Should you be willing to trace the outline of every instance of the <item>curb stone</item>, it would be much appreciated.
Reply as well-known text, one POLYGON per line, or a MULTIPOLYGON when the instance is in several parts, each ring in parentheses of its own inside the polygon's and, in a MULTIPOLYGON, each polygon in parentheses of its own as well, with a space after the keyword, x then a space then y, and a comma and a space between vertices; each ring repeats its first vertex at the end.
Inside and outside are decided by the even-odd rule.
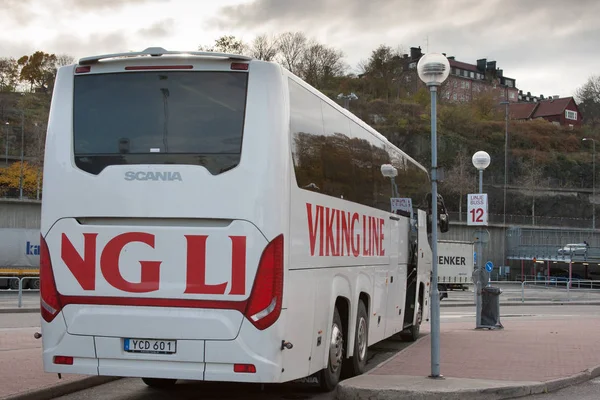
MULTIPOLYGON (((517 382, 510 386, 500 386, 477 389, 473 388, 457 389, 453 391, 425 389, 419 391, 406 389, 379 389, 355 387, 342 384, 338 385, 335 394, 337 400, 398 400, 407 399, 430 400, 458 400, 481 399, 483 394, 486 400, 512 399, 532 395, 553 392, 574 385, 580 384, 600 376, 600 365, 599 365, 570 376, 543 382, 525 382, 521 385, 517 382)), ((388 360, 380 364, 380 366, 385 364, 388 360)), ((447 378, 451 379, 461 379, 459 378, 447 378)))
POLYGON ((40 313, 40 309, 38 308, 0 308, 0 314, 15 313, 40 313))
POLYGON ((48 400, 80 391, 111 382, 120 379, 119 377, 103 377, 94 376, 49 386, 20 393, 0 398, 0 400, 48 400))

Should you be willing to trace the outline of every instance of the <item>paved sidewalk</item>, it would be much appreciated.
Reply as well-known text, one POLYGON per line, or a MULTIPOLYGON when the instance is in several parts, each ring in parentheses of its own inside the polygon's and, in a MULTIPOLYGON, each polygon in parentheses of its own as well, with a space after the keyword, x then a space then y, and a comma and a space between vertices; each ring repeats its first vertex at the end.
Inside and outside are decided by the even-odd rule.
POLYGON ((50 374, 43 371, 41 340, 36 340, 33 336, 35 332, 39 332, 39 328, 5 328, 0 330, 0 399, 27 398, 34 398, 38 399, 55 397, 54 394, 64 394, 81 387, 88 387, 103 382, 97 378, 92 378, 76 375, 65 375, 59 380, 57 374, 50 374), (31 393, 36 395, 31 397, 31 393))
POLYGON ((474 323, 442 323, 440 339, 441 344, 440 371, 445 379, 435 380, 427 378, 431 371, 430 356, 431 344, 429 335, 421 338, 417 342, 367 374, 342 382, 338 388, 337 399, 399 399, 408 398, 431 399, 462 399, 475 398, 496 399, 509 398, 556 389, 600 375, 600 354, 597 335, 600 330, 600 317, 561 317, 547 319, 503 319, 504 330, 474 330, 474 323))
POLYGON ((18 293, 15 291, 5 291, 0 291, 0 314, 7 313, 22 313, 39 312, 40 304, 39 291, 25 291, 23 294, 20 309, 18 306, 18 293))

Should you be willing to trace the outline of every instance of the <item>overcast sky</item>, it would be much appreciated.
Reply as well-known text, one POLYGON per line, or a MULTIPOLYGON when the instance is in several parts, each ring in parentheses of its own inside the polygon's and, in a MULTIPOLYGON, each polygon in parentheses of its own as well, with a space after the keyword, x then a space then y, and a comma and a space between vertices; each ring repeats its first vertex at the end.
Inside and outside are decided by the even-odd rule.
POLYGON ((425 51, 444 52, 460 61, 476 64, 478 58, 495 60, 506 76, 516 79, 518 88, 536 94, 569 96, 593 74, 600 74, 600 23, 596 20, 600 14, 600 1, 593 0, 406 0, 57 0, 0 0, 0 57, 19 57, 37 50, 58 54, 67 53, 77 58, 101 53, 135 50, 156 46, 180 50, 196 50, 199 44, 212 44, 219 35, 233 34, 247 41, 261 33, 277 34, 286 31, 302 31, 321 42, 344 51, 346 63, 355 71, 358 62, 368 58, 372 50, 381 44, 402 48, 408 53, 410 47, 420 47, 425 51))

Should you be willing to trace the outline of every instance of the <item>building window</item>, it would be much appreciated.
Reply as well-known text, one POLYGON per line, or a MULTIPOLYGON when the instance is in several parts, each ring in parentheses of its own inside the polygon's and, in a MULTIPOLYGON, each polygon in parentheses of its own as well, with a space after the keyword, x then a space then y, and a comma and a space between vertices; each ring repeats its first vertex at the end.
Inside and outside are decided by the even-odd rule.
POLYGON ((455 100, 457 100, 457 95, 455 92, 453 95, 453 100, 457 101, 455 100))
POLYGON ((468 90, 470 86, 469 82, 466 82, 466 87, 468 90))
POLYGON ((461 81, 461 88, 463 88, 464 90, 465 86, 465 81, 461 81))
POLYGON ((572 130, 573 130, 574 126, 573 124, 569 124, 569 129, 572 130))
POLYGON ((509 95, 510 99, 515 99, 515 94, 514 92, 510 92, 509 95))
POLYGON ((513 87, 514 85, 513 81, 511 80, 507 80, 506 82, 508 87, 513 87))
POLYGON ((462 95, 461 93, 460 100, 464 102, 465 101, 465 97, 463 93, 462 95))
POLYGON ((575 120, 577 120, 577 112, 570 110, 565 110, 565 115, 566 119, 575 120))
POLYGON ((474 72, 470 72, 470 78, 474 78, 475 77, 475 73, 474 72))

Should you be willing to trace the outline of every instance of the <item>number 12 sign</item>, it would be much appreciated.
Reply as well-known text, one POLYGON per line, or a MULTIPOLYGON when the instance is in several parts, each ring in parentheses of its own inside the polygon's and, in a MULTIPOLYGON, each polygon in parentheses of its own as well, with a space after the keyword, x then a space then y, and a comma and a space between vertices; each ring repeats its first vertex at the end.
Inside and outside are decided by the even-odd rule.
POLYGON ((487 194, 468 194, 467 225, 479 225, 488 226, 488 201, 487 194))

